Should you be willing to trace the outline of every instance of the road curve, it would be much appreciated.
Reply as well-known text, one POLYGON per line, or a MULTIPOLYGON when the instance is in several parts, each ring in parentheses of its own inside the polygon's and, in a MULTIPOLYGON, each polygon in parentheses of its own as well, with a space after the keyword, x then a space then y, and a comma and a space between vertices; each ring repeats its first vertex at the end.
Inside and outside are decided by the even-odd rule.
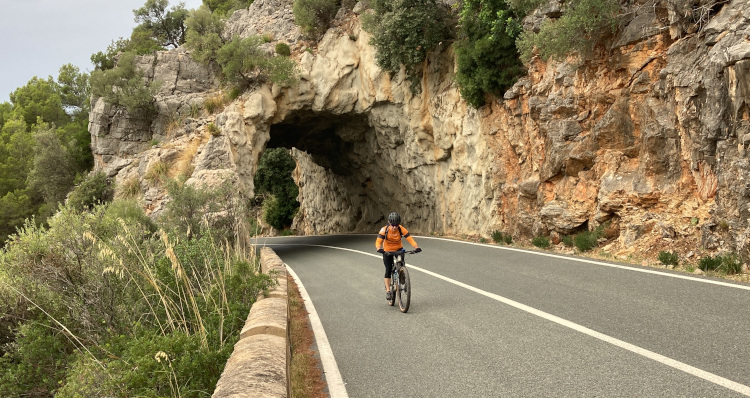
POLYGON ((350 397, 396 396, 401 397, 582 397, 663 397, 667 396, 702 397, 750 396, 750 286, 707 278, 692 277, 685 274, 492 245, 484 245, 426 237, 415 237, 425 252, 408 257, 413 288, 412 306, 406 315, 387 305, 382 281, 383 265, 379 255, 374 252, 375 235, 343 235, 335 236, 267 238, 255 242, 269 246, 296 272, 314 304, 350 397))

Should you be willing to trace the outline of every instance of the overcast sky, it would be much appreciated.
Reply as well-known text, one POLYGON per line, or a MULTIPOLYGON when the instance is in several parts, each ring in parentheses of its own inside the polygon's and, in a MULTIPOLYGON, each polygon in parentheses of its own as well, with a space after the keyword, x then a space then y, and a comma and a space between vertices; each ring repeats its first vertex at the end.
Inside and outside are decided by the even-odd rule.
MULTIPOLYGON (((62 65, 70 63, 78 67, 83 72, 90 72, 93 68, 89 57, 94 53, 105 50, 112 41, 122 37, 127 38, 135 26, 133 10, 143 6, 147 0, 0 0, 0 103, 9 101, 9 94, 17 88, 23 86, 35 76, 45 79, 49 76, 57 79, 59 69, 62 65)), ((186 9, 194 9, 202 5, 202 0, 184 0, 186 9)), ((170 7, 180 2, 176 0, 170 0, 170 7)))

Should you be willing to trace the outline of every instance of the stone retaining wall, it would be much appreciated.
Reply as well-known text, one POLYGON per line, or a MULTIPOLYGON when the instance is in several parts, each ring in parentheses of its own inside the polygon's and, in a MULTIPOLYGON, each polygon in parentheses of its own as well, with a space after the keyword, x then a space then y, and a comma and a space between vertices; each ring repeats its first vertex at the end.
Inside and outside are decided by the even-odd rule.
POLYGON ((270 291, 268 296, 261 296, 252 307, 233 352, 229 359, 212 396, 214 398, 244 398, 261 397, 266 398, 287 397, 289 392, 289 364, 290 352, 288 322, 288 307, 287 274, 284 264, 271 248, 261 248, 261 269, 263 273, 271 274, 279 283, 270 291))

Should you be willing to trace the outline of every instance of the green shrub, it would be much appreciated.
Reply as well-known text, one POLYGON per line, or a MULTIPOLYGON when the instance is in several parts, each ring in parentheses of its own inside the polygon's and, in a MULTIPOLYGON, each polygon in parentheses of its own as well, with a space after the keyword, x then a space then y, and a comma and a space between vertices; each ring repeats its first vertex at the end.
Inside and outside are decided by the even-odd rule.
POLYGON ((275 49, 276 53, 279 55, 283 56, 287 56, 287 57, 291 55, 291 50, 288 44, 281 42, 280 42, 276 44, 275 49))
POLYGON ((579 251, 584 252, 588 251, 592 249, 598 245, 598 239, 599 237, 596 231, 586 231, 576 234, 573 238, 574 244, 579 251))
POLYGON ((709 271, 718 271, 722 264, 722 260, 720 256, 707 256, 700 259, 699 262, 698 268, 704 271, 704 272, 709 271))
POLYGON ((248 8, 252 4, 253 0, 203 0, 203 4, 209 7, 210 11, 219 16, 227 16, 231 15, 233 11, 241 9, 248 8))
POLYGON ((724 273, 730 275, 737 274, 742 272, 742 263, 739 258, 735 253, 730 253, 728 254, 713 256, 709 256, 702 258, 699 262, 699 268, 704 271, 711 271, 724 273))
POLYGON ((340 0, 294 0, 293 9, 296 24, 300 26, 305 33, 313 37, 321 35, 329 28, 331 22, 334 18, 340 6, 340 0))
POLYGON ((613 35, 619 24, 619 6, 617 0, 576 0, 570 4, 558 20, 548 20, 543 23, 538 33, 530 32, 524 32, 519 36, 517 44, 522 59, 527 63, 531 58, 533 49, 537 48, 542 59, 546 60, 552 57, 561 57, 571 52, 576 51, 585 55, 592 52, 596 46, 613 35))
POLYGON ((522 19, 541 5, 547 1, 545 0, 506 0, 506 2, 511 9, 515 11, 518 16, 522 19))
POLYGON ((422 65, 428 54, 436 48, 438 44, 450 38, 448 12, 434 0, 370 0, 370 6, 374 9, 374 14, 366 14, 363 21, 363 27, 373 35, 369 43, 375 47, 377 64, 383 69, 391 73, 398 73, 403 65, 411 84, 412 91, 416 92, 421 77, 422 65))
POLYGON ((166 185, 171 200, 160 220, 163 224, 165 229, 172 231, 178 231, 179 234, 194 237, 199 237, 206 233, 211 233, 219 239, 234 243, 240 238, 238 229, 242 223, 246 222, 245 214, 247 213, 244 202, 240 201, 232 187, 229 183, 225 183, 213 189, 199 189, 187 184, 183 181, 168 180, 166 185))
POLYGON ((202 5, 200 8, 190 13, 185 23, 187 29, 185 46, 191 50, 190 54, 192 58, 199 62, 206 64, 217 59, 218 52, 224 43, 221 37, 224 26, 223 22, 217 13, 211 13, 208 6, 202 5))
POLYGON ((300 204, 295 200, 293 201, 283 200, 271 195, 264 201, 263 210, 263 220, 277 230, 282 230, 290 226, 294 217, 296 214, 300 204))
POLYGON ((503 242, 503 233, 500 231, 496 230, 492 232, 491 236, 493 240, 495 243, 499 243, 503 242))
POLYGON ((299 189, 291 176, 296 164, 286 148, 272 148, 266 150, 261 157, 254 179, 254 185, 256 189, 256 195, 268 195, 263 206, 263 220, 276 229, 280 230, 290 225, 299 207, 297 199, 299 189))
POLYGON ((36 396, 52 396, 65 376, 65 364, 75 352, 75 348, 63 334, 57 331, 57 325, 52 325, 43 319, 33 319, 19 327, 14 344, 10 345, 10 350, 0 360, 0 396, 7 397, 27 396, 31 392, 36 396))
POLYGON ((515 42, 522 29, 519 18, 503 1, 485 0, 464 0, 459 17, 461 32, 460 40, 456 44, 456 55, 457 69, 456 78, 462 98, 473 107, 477 108, 485 104, 485 93, 500 95, 514 84, 518 77, 526 73, 518 55, 515 42))
POLYGON ((240 89, 236 87, 231 87, 226 96, 228 100, 232 101, 239 97, 242 93, 240 89))
POLYGON ((91 92, 93 97, 97 98, 102 97, 110 104, 125 108, 129 113, 146 117, 154 115, 156 111, 154 95, 158 87, 156 83, 145 84, 145 74, 135 66, 135 53, 125 52, 120 57, 116 65, 113 69, 93 71, 91 77, 91 92))
POLYGON ((493 231, 492 236, 491 236, 494 242, 499 243, 511 244, 513 243, 513 239, 511 234, 506 234, 500 231, 495 230, 497 231, 493 231))
POLYGON ((86 209, 90 209, 95 205, 111 201, 114 195, 114 191, 111 182, 103 172, 96 172, 86 176, 84 180, 71 191, 67 198, 67 202, 69 206, 80 211, 86 209))
POLYGON ((573 237, 569 235, 562 235, 561 238, 561 240, 565 246, 569 247, 573 247, 575 245, 574 242, 573 237))
POLYGON ((216 137, 221 135, 221 130, 213 123, 209 123, 207 126, 208 131, 209 131, 212 136, 216 137))
POLYGON ((539 236, 532 239, 532 244, 537 247, 545 249, 550 247, 550 241, 548 237, 543 236, 539 236))
POLYGON ((723 271, 730 275, 738 274, 742 273, 742 262, 736 254, 733 253, 723 256, 722 261, 723 271))
MULTIPOLYGON (((205 197, 209 203, 230 203, 202 213, 200 234, 186 236, 170 222, 183 222, 185 196, 174 192, 165 212, 174 216, 159 221, 160 234, 153 234, 157 228, 135 202, 118 200, 80 212, 65 205, 44 229, 29 221, 0 253, 1 280, 23 299, 13 301, 24 312, 23 323, 15 330, 13 343, 3 346, 4 355, 0 359, 0 396, 51 396, 70 397, 93 396, 140 396, 201 397, 210 395, 256 297, 270 286, 271 278, 257 273, 257 265, 242 256, 220 230, 226 225, 217 220, 230 214, 245 217, 246 211, 228 208, 239 201, 220 194, 191 195, 205 197)), ((3 289, 3 309, 10 305, 3 289)))
POLYGON ((660 251, 658 255, 658 258, 661 263, 665 265, 670 265, 677 266, 679 262, 678 254, 676 252, 660 251))
POLYGON ((296 79, 296 62, 286 57, 269 57, 260 47, 263 41, 262 37, 255 36, 243 39, 236 38, 222 46, 218 52, 217 61, 222 71, 222 75, 225 81, 235 86, 243 89, 254 83, 266 80, 278 85, 285 86, 291 85, 296 79))

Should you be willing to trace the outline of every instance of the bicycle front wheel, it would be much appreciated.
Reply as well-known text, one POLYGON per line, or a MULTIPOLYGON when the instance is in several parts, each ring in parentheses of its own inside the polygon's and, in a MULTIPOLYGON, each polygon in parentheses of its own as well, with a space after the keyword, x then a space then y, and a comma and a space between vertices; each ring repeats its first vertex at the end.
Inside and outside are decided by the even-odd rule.
MULTIPOLYGON (((396 278, 396 272, 393 272, 391 275, 390 292, 391 290, 391 299, 387 301, 389 306, 394 306, 397 300, 396 295, 397 297, 398 283, 398 282, 396 278)), ((394 267, 395 269, 395 264, 394 267)))
POLYGON ((401 312, 406 313, 408 310, 410 305, 411 291, 411 286, 410 279, 408 271, 405 267, 401 267, 398 276, 399 280, 397 293, 399 305, 401 312))

